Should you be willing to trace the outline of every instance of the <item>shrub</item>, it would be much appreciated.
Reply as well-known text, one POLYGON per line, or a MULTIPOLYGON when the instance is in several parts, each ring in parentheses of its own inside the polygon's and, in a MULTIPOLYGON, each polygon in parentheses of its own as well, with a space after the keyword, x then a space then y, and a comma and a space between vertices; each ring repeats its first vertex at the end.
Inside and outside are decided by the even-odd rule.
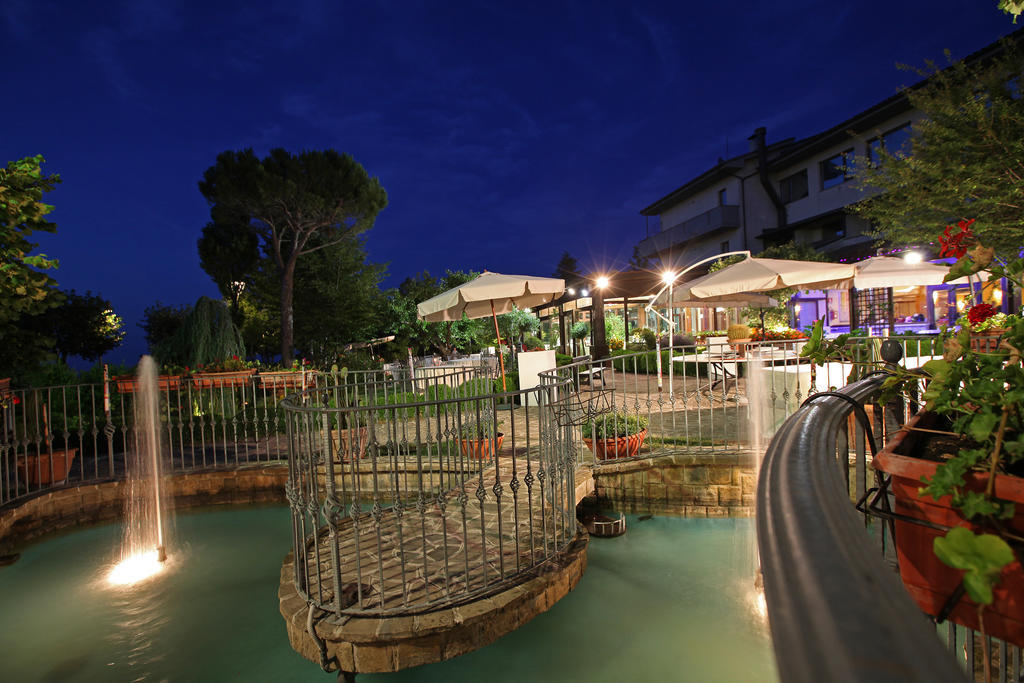
POLYGON ((751 328, 744 324, 732 324, 728 329, 726 335, 730 341, 742 339, 747 339, 751 338, 751 328))
MULTIPOLYGON (((612 365, 618 371, 642 374, 657 374, 657 352, 649 352, 639 353, 623 351, 612 352, 612 365)), ((694 361, 677 361, 673 363, 674 375, 680 376, 684 375, 689 378, 706 376, 706 363, 694 361)), ((672 355, 679 355, 679 350, 673 351, 664 348, 661 352, 662 358, 662 373, 667 375, 669 360, 672 355)), ((686 353, 693 353, 694 349, 688 349, 686 353)))
POLYGON ((622 412, 613 412, 598 417, 591 422, 584 423, 582 427, 582 434, 584 438, 608 439, 636 434, 647 428, 649 420, 646 416, 629 414, 622 412))
POLYGON ((657 336, 654 331, 646 328, 639 328, 634 334, 634 336, 639 338, 640 342, 645 346, 647 350, 654 350, 656 346, 657 336))
POLYGON ((572 356, 567 354, 557 353, 557 351, 555 355, 556 363, 556 367, 570 364, 572 361, 572 356))
POLYGON ((590 324, 585 321, 578 321, 571 326, 570 333, 570 338, 577 340, 581 340, 586 339, 590 332, 590 324))
POLYGON ((623 341, 625 338, 625 326, 624 319, 618 315, 607 315, 605 319, 605 323, 606 339, 623 341))
MULTIPOLYGON (((674 334, 671 338, 671 346, 676 347, 691 346, 695 344, 695 340, 693 336, 682 334, 674 334)), ((666 334, 660 338, 660 345, 664 348, 669 346, 669 339, 666 334)))
POLYGON ((388 418, 392 419, 403 418, 414 418, 417 414, 417 408, 413 407, 396 407, 414 403, 419 403, 425 400, 423 396, 414 392, 399 392, 387 395, 377 396, 374 401, 375 406, 384 409, 377 411, 375 417, 380 420, 388 418))
POLYGON ((527 351, 531 351, 544 350, 544 344, 542 340, 534 336, 528 336, 524 341, 524 345, 527 351))

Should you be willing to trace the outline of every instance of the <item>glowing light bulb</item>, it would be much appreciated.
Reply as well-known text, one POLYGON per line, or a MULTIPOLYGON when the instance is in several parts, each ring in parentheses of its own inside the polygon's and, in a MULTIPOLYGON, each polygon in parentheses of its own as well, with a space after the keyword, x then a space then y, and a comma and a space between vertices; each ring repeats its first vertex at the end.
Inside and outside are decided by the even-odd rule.
POLYGON ((676 276, 672 271, 665 271, 662 275, 662 279, 664 283, 668 284, 673 282, 676 276))
POLYGON ((604 276, 599 276, 596 281, 596 286, 601 289, 606 288, 609 284, 609 279, 604 276))
POLYGON ((911 251, 907 251, 903 256, 904 261, 910 265, 914 265, 919 264, 923 261, 923 257, 919 252, 911 251))

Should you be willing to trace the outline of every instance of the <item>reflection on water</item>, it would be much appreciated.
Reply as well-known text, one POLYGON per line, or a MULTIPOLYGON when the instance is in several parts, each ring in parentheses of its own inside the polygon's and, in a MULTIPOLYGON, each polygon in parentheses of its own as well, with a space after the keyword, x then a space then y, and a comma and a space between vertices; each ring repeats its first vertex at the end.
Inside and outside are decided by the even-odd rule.
MULTIPOLYGON (((190 539, 186 549, 177 544, 167 571, 135 586, 111 587, 105 580, 119 528, 113 525, 80 531, 29 547, 17 563, 0 571, 0 679, 7 681, 119 682, 130 681, 319 681, 331 683, 337 678, 291 651, 278 607, 277 590, 282 556, 290 546, 291 523, 287 507, 270 507, 178 515, 178 537, 190 539)), ((657 517, 642 523, 631 517, 627 534, 617 539, 592 539, 587 569, 578 587, 546 613, 491 646, 449 661, 384 676, 359 675, 360 683, 422 681, 537 681, 777 681, 765 621, 751 604, 752 583, 744 563, 751 561, 747 544, 736 539, 753 531, 752 519, 685 519, 657 517)))
MULTIPOLYGON (((168 622, 170 612, 165 584, 166 575, 150 575, 149 580, 132 580, 129 585, 108 585, 105 589, 113 628, 105 635, 114 659, 107 664, 124 672, 130 681, 143 681, 152 679, 154 665, 163 661, 167 655, 161 643, 163 631, 168 622)), ((154 550, 144 569, 168 572, 175 570, 172 562, 181 559, 177 557, 164 563, 159 563, 154 550)), ((107 574, 107 578, 124 565, 123 561, 107 574)))

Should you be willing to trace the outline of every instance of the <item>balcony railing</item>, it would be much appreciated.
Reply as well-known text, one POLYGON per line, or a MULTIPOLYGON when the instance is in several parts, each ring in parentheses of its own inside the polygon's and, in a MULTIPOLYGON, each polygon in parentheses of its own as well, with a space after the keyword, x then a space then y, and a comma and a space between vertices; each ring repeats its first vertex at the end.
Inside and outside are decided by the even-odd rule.
POLYGON ((722 205, 661 231, 639 242, 639 249, 641 256, 648 257, 711 232, 722 229, 734 229, 740 227, 740 206, 722 205))
MULTIPOLYGON (((903 405, 886 409, 870 404, 878 395, 884 375, 873 375, 833 392, 812 397, 781 426, 766 451, 760 475, 757 503, 758 541, 772 638, 782 681, 965 681, 964 674, 981 681, 982 635, 946 622, 941 638, 935 625, 918 609, 893 570, 893 554, 886 526, 856 510, 852 502, 863 498, 869 484, 869 453, 873 453, 902 420, 903 405)), ((1021 681, 1021 649, 993 641, 990 665, 998 681, 1021 681)))

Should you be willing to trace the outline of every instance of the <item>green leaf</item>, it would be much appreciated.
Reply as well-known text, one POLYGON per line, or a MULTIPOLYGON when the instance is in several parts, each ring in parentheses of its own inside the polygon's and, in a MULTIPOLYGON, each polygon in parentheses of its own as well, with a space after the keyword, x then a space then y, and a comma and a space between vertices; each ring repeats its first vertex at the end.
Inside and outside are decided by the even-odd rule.
POLYGON ((990 605, 994 599, 992 589, 999 581, 1002 570, 1015 560, 1013 552, 1005 541, 997 536, 989 534, 976 535, 965 527, 955 527, 948 532, 945 537, 934 538, 933 549, 937 557, 947 566, 966 571, 962 581, 970 599, 979 604, 990 605))
POLYGON ((941 359, 934 359, 925 363, 921 368, 925 372, 933 378, 940 378, 948 374, 950 368, 950 364, 948 361, 941 359))
POLYGON ((980 442, 987 440, 992 434, 996 427, 999 421, 999 415, 992 412, 977 412, 969 424, 968 431, 971 437, 980 442))
POLYGON ((943 279, 945 283, 975 273, 975 265, 971 258, 967 256, 963 256, 953 265, 943 279))

